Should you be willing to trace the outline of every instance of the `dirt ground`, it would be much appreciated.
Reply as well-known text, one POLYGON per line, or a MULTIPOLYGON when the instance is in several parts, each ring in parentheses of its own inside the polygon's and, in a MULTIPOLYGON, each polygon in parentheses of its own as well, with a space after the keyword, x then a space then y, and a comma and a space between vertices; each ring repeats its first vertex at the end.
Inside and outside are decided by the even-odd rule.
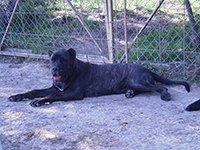
POLYGON ((29 105, 30 101, 14 102, 9 102, 7 98, 11 95, 27 91, 38 88, 45 88, 51 86, 51 82, 50 69, 46 63, 32 62, 26 62, 17 64, 13 63, 6 63, 0 62, 0 69, 0 139, 3 150, 170 150, 195 150, 200 149, 200 111, 194 112, 188 112, 184 110, 188 104, 200 98, 200 87, 196 84, 192 84, 191 92, 187 93, 183 86, 167 86, 172 97, 172 100, 168 102, 160 100, 160 95, 157 93, 150 93, 142 94, 130 99, 126 99, 124 95, 114 95, 91 98, 86 98, 81 101, 58 102, 52 104, 34 108, 29 105))

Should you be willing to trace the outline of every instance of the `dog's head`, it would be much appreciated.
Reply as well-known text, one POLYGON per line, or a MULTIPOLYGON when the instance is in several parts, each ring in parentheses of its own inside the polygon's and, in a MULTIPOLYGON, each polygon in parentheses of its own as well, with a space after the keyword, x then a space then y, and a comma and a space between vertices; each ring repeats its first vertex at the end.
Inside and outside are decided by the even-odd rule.
POLYGON ((62 82, 69 78, 72 74, 75 67, 76 51, 74 49, 70 48, 69 50, 64 50, 66 49, 59 50, 54 52, 50 51, 48 53, 50 58, 51 66, 51 70, 54 82, 62 82))

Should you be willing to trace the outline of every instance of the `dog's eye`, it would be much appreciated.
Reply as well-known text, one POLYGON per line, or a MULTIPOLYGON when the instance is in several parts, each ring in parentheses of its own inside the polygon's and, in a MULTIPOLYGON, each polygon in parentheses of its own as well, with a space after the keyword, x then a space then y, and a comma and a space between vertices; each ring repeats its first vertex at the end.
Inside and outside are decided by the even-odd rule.
POLYGON ((55 59, 53 58, 50 60, 53 62, 55 62, 55 59))
POLYGON ((66 59, 62 57, 61 59, 60 57, 60 62, 62 63, 66 62, 66 59))

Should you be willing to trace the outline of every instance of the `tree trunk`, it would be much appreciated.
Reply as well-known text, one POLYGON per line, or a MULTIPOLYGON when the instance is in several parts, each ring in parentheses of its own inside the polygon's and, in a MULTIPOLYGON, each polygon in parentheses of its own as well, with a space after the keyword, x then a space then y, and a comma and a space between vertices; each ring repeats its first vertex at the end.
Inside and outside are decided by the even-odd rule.
POLYGON ((3 5, 0 5, 0 26, 5 27, 6 27, 6 22, 8 22, 8 19, 4 8, 3 5))
POLYGON ((189 0, 184 0, 188 14, 192 29, 192 34, 190 38, 190 41, 196 45, 200 48, 200 38, 198 34, 198 30, 196 22, 194 18, 191 6, 189 0))
POLYGON ((0 25, 4 27, 6 27, 8 23, 10 17, 15 5, 16 1, 17 0, 9 0, 9 1, 8 5, 6 9, 5 10, 3 5, 0 5, 0 25))

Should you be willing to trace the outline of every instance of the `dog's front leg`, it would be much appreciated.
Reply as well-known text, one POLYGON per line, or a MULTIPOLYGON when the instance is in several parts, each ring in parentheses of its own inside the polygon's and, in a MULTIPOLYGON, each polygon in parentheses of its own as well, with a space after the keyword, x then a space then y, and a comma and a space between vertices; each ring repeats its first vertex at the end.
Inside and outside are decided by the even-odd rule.
POLYGON ((9 97, 8 99, 13 102, 21 101, 22 100, 28 98, 26 99, 31 99, 45 97, 51 95, 51 94, 56 92, 58 91, 53 85, 52 87, 45 89, 34 90, 21 94, 14 95, 9 97))
POLYGON ((82 100, 83 98, 83 94, 81 94, 81 93, 77 91, 73 92, 68 92, 64 91, 64 92, 55 93, 50 95, 50 97, 39 100, 34 100, 29 104, 33 107, 38 107, 45 104, 45 103, 49 103, 50 104, 55 101, 63 101, 78 100, 82 100))

